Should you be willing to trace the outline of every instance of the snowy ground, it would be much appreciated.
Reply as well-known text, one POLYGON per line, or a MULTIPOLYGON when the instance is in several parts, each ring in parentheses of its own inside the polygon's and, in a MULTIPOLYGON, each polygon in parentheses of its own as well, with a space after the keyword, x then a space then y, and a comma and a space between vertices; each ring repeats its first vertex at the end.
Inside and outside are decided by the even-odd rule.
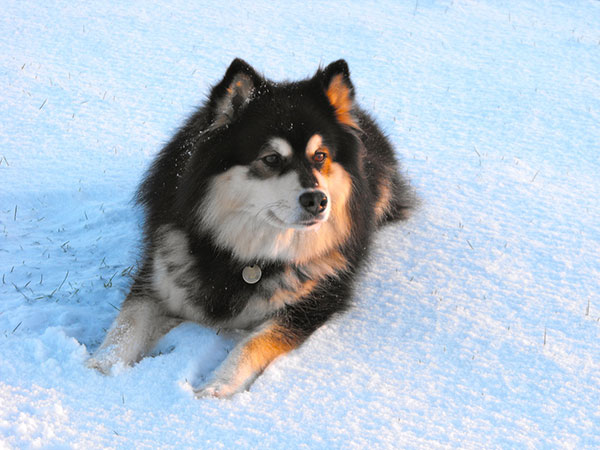
POLYGON ((102 448, 248 448, 599 448, 600 433, 600 1, 357 1, 339 5, 308 1, 279 6, 267 1, 237 2, 98 2, 87 4, 3 0, 0 25, 0 448, 102 448), (223 359, 232 342, 190 323, 169 333, 149 359, 107 378, 83 367, 86 355, 98 345, 125 295, 136 261, 141 217, 130 202, 137 183, 156 152, 237 55, 274 79, 310 76, 318 66, 341 57, 348 59, 360 102, 376 116, 393 141, 424 204, 409 223, 381 232, 372 263, 356 294, 356 307, 340 320, 321 329, 302 348, 272 365, 250 390, 231 400, 194 399, 186 385, 197 383, 223 359))

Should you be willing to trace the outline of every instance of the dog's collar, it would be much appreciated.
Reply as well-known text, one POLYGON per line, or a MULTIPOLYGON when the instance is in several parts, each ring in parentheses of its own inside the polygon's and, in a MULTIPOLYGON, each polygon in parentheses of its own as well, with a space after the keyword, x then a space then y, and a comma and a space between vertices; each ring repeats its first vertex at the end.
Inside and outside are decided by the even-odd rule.
POLYGON ((242 270, 242 277, 245 282, 249 284, 255 284, 261 279, 262 275, 262 270, 256 263, 255 265, 247 266, 242 270))

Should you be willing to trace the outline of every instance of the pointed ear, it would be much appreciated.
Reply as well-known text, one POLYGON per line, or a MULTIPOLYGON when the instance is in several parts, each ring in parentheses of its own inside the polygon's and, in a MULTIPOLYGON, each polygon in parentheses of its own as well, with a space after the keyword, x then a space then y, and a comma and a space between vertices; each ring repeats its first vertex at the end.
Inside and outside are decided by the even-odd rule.
POLYGON ((224 77, 220 83, 213 87, 209 99, 210 108, 213 114, 213 118, 211 127, 216 128, 231 122, 236 118, 253 97, 258 86, 259 87, 263 80, 250 65, 241 59, 237 58, 232 61, 226 72, 224 77))
POLYGON ((341 59, 330 64, 320 72, 325 93, 330 103, 334 109, 337 120, 341 123, 356 129, 360 129, 354 114, 355 103, 354 102, 354 88, 350 79, 350 75, 348 66, 345 60, 341 59))

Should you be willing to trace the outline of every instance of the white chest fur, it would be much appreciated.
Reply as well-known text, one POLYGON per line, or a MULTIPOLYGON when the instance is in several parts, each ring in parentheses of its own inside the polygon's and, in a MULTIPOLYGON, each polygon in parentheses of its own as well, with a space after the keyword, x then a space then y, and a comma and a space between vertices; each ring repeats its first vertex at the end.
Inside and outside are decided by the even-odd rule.
POLYGON ((188 242, 184 232, 165 226, 158 230, 156 238, 157 243, 153 253, 152 278, 152 285, 166 310, 170 313, 188 320, 203 322, 203 311, 190 300, 191 290, 199 287, 199 282, 196 278, 194 271, 194 262, 190 255, 188 242))

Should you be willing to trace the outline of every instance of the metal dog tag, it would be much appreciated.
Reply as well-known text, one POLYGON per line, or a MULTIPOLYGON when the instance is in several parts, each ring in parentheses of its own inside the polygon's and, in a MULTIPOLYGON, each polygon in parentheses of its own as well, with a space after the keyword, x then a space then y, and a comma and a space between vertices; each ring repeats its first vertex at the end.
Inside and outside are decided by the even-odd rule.
POLYGON ((251 284, 255 284, 261 279, 262 273, 261 268, 257 265, 253 265, 251 266, 247 266, 243 269, 242 273, 242 277, 246 283, 251 284))

